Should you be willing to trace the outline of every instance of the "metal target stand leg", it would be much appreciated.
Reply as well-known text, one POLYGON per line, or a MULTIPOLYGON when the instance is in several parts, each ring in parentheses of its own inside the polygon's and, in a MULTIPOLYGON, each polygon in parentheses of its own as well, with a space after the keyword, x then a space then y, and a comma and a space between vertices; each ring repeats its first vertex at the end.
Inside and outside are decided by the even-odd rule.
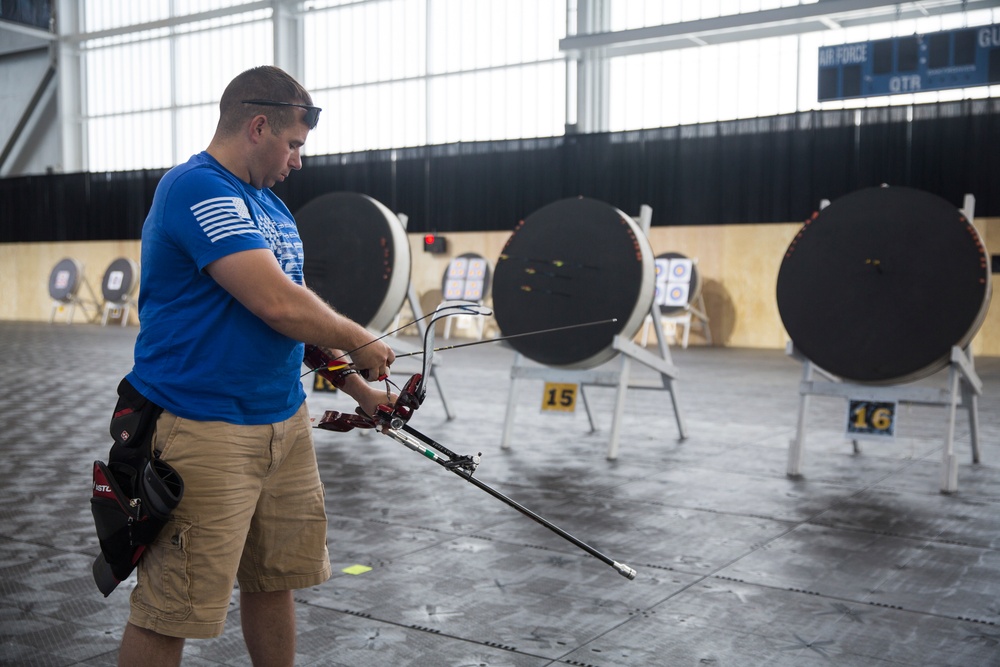
POLYGON ((590 409, 589 404, 586 398, 585 386, 582 385, 580 392, 581 398, 583 402, 590 428, 590 432, 593 433, 597 431, 597 427, 596 426, 590 409))
POLYGON ((72 324, 78 304, 87 323, 94 323, 101 319, 101 313, 97 298, 85 276, 81 276, 79 285, 87 290, 90 299, 82 298, 75 292, 69 295, 63 300, 53 300, 49 321, 50 325, 55 323, 57 315, 65 306, 67 311, 66 324, 72 324))
MULTIPOLYGON (((607 460, 616 460, 619 450, 620 426, 626 403, 628 388, 665 390, 669 393, 680 440, 687 439, 686 429, 677 398, 674 382, 678 376, 678 370, 673 364, 660 317, 659 304, 651 303, 650 313, 658 343, 659 356, 648 351, 631 340, 620 335, 614 337, 612 347, 621 353, 621 361, 618 370, 591 369, 587 370, 561 369, 538 365, 525 366, 525 359, 520 353, 516 354, 511 370, 511 380, 500 449, 510 450, 516 405, 518 379, 525 378, 579 384, 592 433, 597 430, 584 393, 585 386, 608 386, 617 388, 607 455, 607 460), (636 385, 630 384, 632 360, 634 360, 660 373, 662 387, 636 385)), ((648 234, 651 222, 652 209, 643 204, 638 221, 644 233, 648 234)))
POLYGON ((948 411, 947 428, 941 463, 940 487, 941 493, 955 493, 958 489, 958 461, 954 445, 957 408, 967 408, 969 416, 971 452, 973 465, 980 463, 978 405, 978 398, 982 393, 982 382, 976 373, 971 350, 964 351, 956 345, 952 347, 946 387, 937 388, 901 385, 863 385, 841 381, 817 367, 788 343, 785 353, 803 363, 803 374, 799 389, 800 398, 796 435, 789 445, 787 471, 788 477, 801 477, 802 454, 805 437, 805 425, 810 396, 818 395, 835 397, 891 401, 906 404, 947 407, 948 411), (824 379, 815 379, 815 373, 821 374, 824 379))
POLYGON ((700 332, 708 346, 712 346, 712 339, 706 307, 704 301, 703 295, 699 294, 694 305, 689 305, 689 313, 693 316, 685 332, 683 348, 687 349, 687 343, 691 326, 696 319, 699 324, 700 332))
POLYGON ((101 325, 106 326, 110 318, 120 318, 119 325, 126 328, 131 310, 131 301, 127 300, 122 302, 105 302, 102 316, 101 325))
POLYGON ((622 355, 621 366, 617 388, 616 395, 615 405, 613 413, 607 458, 613 460, 617 458, 620 432, 620 427, 621 419, 624 413, 631 366, 630 358, 626 355, 622 355))
POLYGON ((511 369, 511 383, 508 396, 501 446, 503 450, 511 449, 511 441, 518 396, 518 381, 523 378, 579 384, 592 433, 597 430, 584 392, 586 386, 605 386, 617 388, 607 455, 608 460, 616 460, 619 451, 620 427, 626 403, 628 389, 662 389, 669 393, 680 441, 687 439, 687 433, 674 385, 678 372, 669 359, 659 357, 645 350, 628 339, 617 335, 613 341, 613 347, 621 353, 621 364, 617 370, 566 370, 534 365, 526 365, 522 355, 517 353, 511 369), (658 372, 661 377, 662 387, 630 384, 631 366, 634 360, 658 372))

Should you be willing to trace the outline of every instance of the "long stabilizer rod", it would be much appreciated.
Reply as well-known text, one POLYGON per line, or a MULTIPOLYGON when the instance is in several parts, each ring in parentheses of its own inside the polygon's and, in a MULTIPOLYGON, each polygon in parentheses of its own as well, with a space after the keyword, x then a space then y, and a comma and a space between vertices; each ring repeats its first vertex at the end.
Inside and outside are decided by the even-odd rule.
POLYGON ((399 442, 433 460, 452 472, 525 515, 599 560, 612 567, 621 575, 631 580, 635 579, 637 570, 616 561, 567 532, 541 516, 474 477, 471 473, 459 467, 450 465, 448 460, 438 456, 419 443, 413 442, 412 438, 426 443, 436 448, 441 445, 405 424, 401 430, 411 437, 406 437, 398 431, 390 431, 385 433, 399 442))

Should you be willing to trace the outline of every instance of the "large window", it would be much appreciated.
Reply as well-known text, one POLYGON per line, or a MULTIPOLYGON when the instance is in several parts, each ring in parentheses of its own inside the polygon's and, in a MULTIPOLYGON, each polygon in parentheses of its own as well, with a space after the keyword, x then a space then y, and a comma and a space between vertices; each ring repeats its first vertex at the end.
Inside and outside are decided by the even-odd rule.
MULTIPOLYGON (((789 23, 776 31, 754 30, 756 20, 770 11, 814 12, 817 0, 272 0, 80 0, 81 34, 67 37, 78 42, 81 56, 83 152, 89 172, 164 167, 176 164, 209 144, 217 119, 217 101, 228 81, 245 68, 277 63, 298 76, 324 112, 304 151, 310 154, 330 154, 445 143, 560 136, 568 123, 593 131, 620 131, 775 115, 813 109, 901 105, 1000 95, 1000 85, 824 103, 817 102, 817 55, 821 46, 1000 23, 1000 9, 945 10, 902 19, 888 15, 878 21, 812 22, 809 29, 789 23), (595 31, 612 40, 631 31, 684 24, 678 32, 735 17, 748 29, 708 40, 683 39, 631 49, 560 50, 560 41, 595 31)), ((942 7, 950 0, 930 0, 922 5, 942 7)))
MULTIPOLYGON (((239 72, 253 66, 272 62, 273 43, 269 10, 227 13, 219 17, 194 21, 171 20, 168 0, 87 0, 83 19, 85 33, 109 35, 86 40, 81 46, 84 76, 83 99, 86 169, 93 172, 168 167, 207 147, 218 118, 218 99, 226 84, 239 72), (163 27, 129 32, 128 25, 148 26, 157 22, 168 23, 163 27)), ((192 2, 188 0, 173 3, 178 16, 190 15, 196 10, 219 9, 238 3, 230 2, 192 2)))
MULTIPOLYGON (((299 27, 294 39, 302 64, 300 78, 324 111, 319 128, 311 136, 303 152, 321 154, 466 141, 561 135, 566 115, 566 62, 558 50, 558 40, 565 36, 566 0, 337 0, 329 2, 285 3, 299 27)), ((275 17, 271 9, 236 1, 195 2, 191 0, 89 0, 83 3, 84 139, 88 171, 103 171, 167 167, 206 147, 217 120, 217 100, 229 79, 246 68, 275 62, 275 17)))
MULTIPOLYGON (((758 117, 808 110, 890 106, 1000 96, 1000 85, 818 103, 818 52, 821 47, 1000 22, 1000 9, 986 9, 782 36, 646 52, 609 58, 609 130, 619 131, 758 117)), ((790 0, 711 0, 703 2, 690 0, 612 0, 611 25, 617 31, 809 3, 790 0)))
POLYGON ((558 51, 558 40, 565 35, 566 0, 371 0, 362 2, 315 3, 304 21, 305 84, 323 110, 323 126, 309 142, 310 153, 331 153, 469 141, 561 135, 565 118, 566 61, 558 51))

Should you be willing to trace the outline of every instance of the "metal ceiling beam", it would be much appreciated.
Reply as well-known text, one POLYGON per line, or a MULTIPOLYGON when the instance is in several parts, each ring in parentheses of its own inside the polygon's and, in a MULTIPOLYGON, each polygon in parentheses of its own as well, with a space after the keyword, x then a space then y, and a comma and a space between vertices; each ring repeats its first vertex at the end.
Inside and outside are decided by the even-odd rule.
POLYGON ((7 31, 27 35, 45 41, 51 41, 55 39, 55 35, 51 31, 41 28, 16 21, 12 21, 0 19, 0 31, 7 31))
POLYGON ((43 96, 53 88, 52 84, 56 75, 56 66, 51 62, 38 84, 31 98, 16 124, 14 129, 0 155, 0 175, 7 175, 4 167, 28 124, 38 113, 43 96))
POLYGON ((571 55, 598 50, 609 56, 684 48, 834 29, 845 27, 995 7, 996 0, 932 0, 904 3, 881 0, 826 0, 815 3, 619 31, 573 35, 559 41, 560 50, 571 55))
POLYGON ((46 48, 58 38, 55 34, 46 30, 12 21, 0 20, 0 56, 46 48))
POLYGON ((273 9, 275 3, 270 0, 257 0, 259 1, 196 13, 160 19, 140 24, 132 24, 109 29, 87 32, 75 32, 66 34, 62 36, 63 41, 76 45, 80 43, 92 40, 125 35, 129 35, 146 31, 174 28, 192 23, 268 9, 273 9))

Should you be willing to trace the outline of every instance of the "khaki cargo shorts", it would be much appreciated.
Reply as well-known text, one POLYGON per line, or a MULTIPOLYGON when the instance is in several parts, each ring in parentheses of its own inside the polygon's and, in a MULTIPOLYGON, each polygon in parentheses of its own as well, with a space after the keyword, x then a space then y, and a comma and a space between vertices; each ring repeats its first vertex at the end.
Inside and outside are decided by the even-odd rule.
POLYGON ((307 409, 304 403, 295 416, 281 423, 257 426, 187 420, 164 411, 157 421, 153 447, 182 476, 185 495, 159 536, 145 551, 137 566, 137 584, 132 593, 129 623, 164 635, 189 638, 211 638, 222 634, 235 579, 243 592, 267 592, 307 588, 327 580, 331 574, 326 542, 327 520, 307 409))

